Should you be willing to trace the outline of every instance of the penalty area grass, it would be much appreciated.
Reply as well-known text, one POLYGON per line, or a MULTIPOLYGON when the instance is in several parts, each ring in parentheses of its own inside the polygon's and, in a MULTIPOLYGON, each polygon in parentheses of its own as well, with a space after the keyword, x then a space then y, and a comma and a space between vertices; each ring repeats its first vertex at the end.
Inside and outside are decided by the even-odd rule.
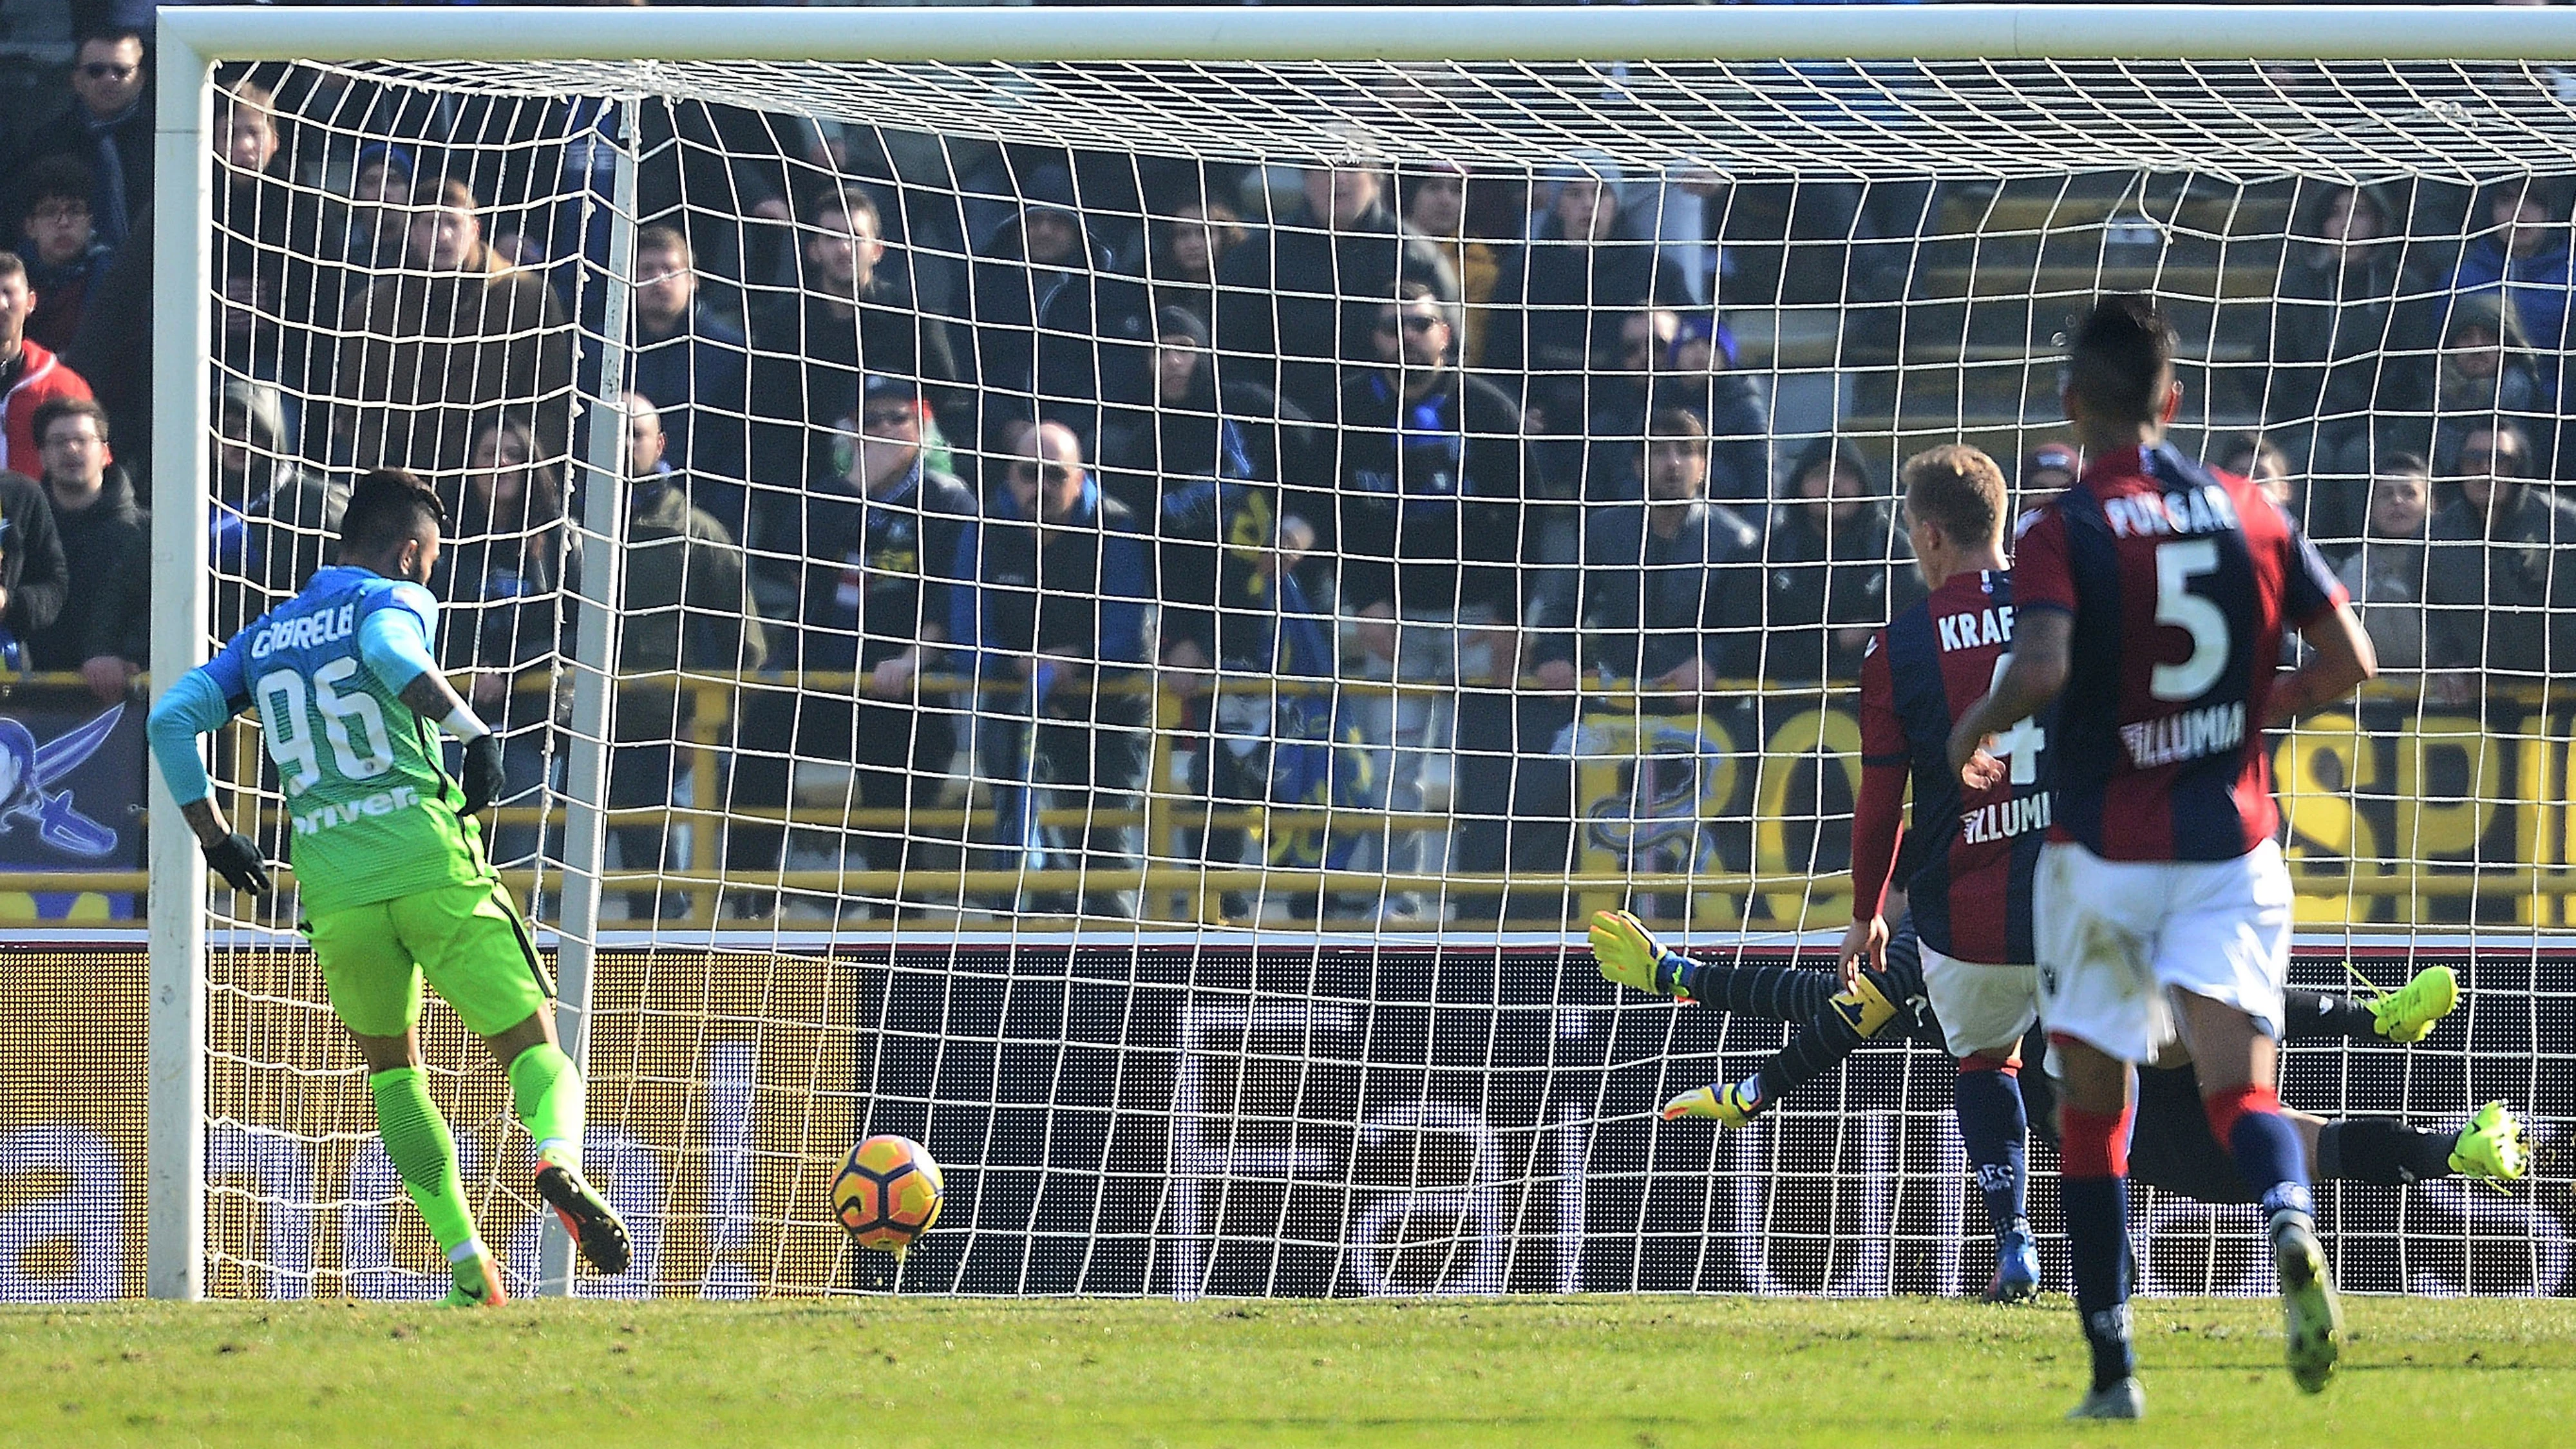
POLYGON ((538 1302, 479 1312, 375 1303, 23 1306, 0 1309, 0 1444, 577 1446, 582 1444, 1155 1445, 1831 1445, 2116 1443, 2357 1449, 2380 1445, 2563 1446, 2576 1413, 2576 1302, 2517 1300, 2348 1300, 2352 1339, 2335 1384, 2315 1399, 2296 1393, 2282 1367, 2278 1307, 2270 1300, 2142 1300, 2136 1320, 2150 1422, 2139 1426, 2063 1425, 2059 1416, 2079 1395, 2086 1357, 2064 1299, 2014 1309, 1918 1298, 1882 1301, 1600 1296, 1552 1299, 1423 1299, 1342 1302, 854 1299, 743 1304, 538 1302))

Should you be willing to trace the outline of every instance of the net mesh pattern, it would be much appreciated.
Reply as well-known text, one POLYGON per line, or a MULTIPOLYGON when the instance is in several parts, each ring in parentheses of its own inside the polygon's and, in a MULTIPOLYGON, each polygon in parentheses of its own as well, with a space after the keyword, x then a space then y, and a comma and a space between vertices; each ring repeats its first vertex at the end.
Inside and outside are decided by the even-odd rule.
MULTIPOLYGON (((567 892, 601 897, 589 1030, 594 1163, 643 1228, 636 1272, 581 1292, 746 1294, 862 1290, 1277 1294, 1497 1290, 1974 1291, 1988 1268, 1937 1051, 1874 1047, 1743 1134, 1656 1122, 1674 1092, 1750 1072, 1785 1029, 1618 994, 1564 941, 1594 908, 1631 905, 1701 953, 1776 964, 1842 926, 1859 742, 1844 665, 1911 578, 1893 479, 1916 449, 1965 439, 2016 465, 2055 439, 2065 319, 2102 290, 2150 291, 2182 333, 2187 451, 2260 428, 2289 448, 2314 538, 2374 568, 2372 480, 2504 420, 2557 448, 2555 397, 2461 392, 2440 327, 2463 256, 2499 235, 2483 187, 2555 188, 2576 171, 2560 77, 2537 67, 2426 64, 1084 65, 459 64, 265 67, 288 157, 254 180, 218 162, 216 424, 255 551, 214 554, 218 635, 281 599, 327 554, 329 498, 366 463, 405 462, 452 497, 443 659, 509 739, 514 772, 490 849, 541 929, 561 924, 567 892), (883 570, 832 521, 875 444, 862 377, 892 373, 923 398, 924 457, 992 510, 1022 458, 1006 420, 1061 422, 1110 497, 1146 479, 1128 554, 1097 532, 1073 585, 977 563, 975 628, 1074 598, 1094 622, 1134 605, 1149 653, 1101 666, 1096 696, 949 650, 872 687, 895 648, 842 605, 883 570), (1389 206, 1421 177, 1465 175, 1460 228, 1425 245, 1447 267, 1563 264, 1567 189, 1617 198, 1600 253, 1674 271, 1631 294, 1583 260, 1560 291, 1437 306, 1509 410, 1429 426, 1344 412, 1394 297, 1279 260, 1335 238, 1302 209, 1293 167, 1383 171, 1389 206), (1591 589, 1610 516, 1644 489, 1659 393, 1680 395, 1758 539, 1716 565, 1694 621, 1602 625, 1675 570, 1591 589), (1445 427, 1470 459, 1509 446, 1518 480, 1449 537, 1506 579, 1484 609, 1343 514, 1375 450, 1445 427), (1260 649, 1210 661, 1167 651, 1191 599, 1135 593, 1125 569, 1226 571, 1227 545, 1314 584, 1315 658, 1292 666, 1274 593, 1260 649), (846 1249, 827 1218, 830 1174, 866 1131, 917 1136, 949 1170, 944 1226, 901 1266, 846 1249), (1160 395, 1163 309, 1205 300, 1212 365, 1267 394, 1160 395), (2316 216, 2358 182, 2384 207, 2384 281, 2337 281, 2316 216), (606 754, 607 876, 566 875, 567 764, 586 744, 606 754), (576 716, 584 588, 615 563, 615 709, 576 716), (1212 201, 1233 206, 1262 279, 1156 270, 1212 201), (663 387, 677 355, 688 391, 652 399, 681 488, 631 464, 621 391, 663 387), (1862 599, 1789 624, 1761 602, 1797 569, 1847 566, 1862 599), (697 295, 676 326, 637 321, 671 271, 662 226, 684 234, 697 295), (1640 655, 1684 635, 1705 689, 1648 679, 1640 655), (361 189, 390 160, 473 201, 361 189), (511 258, 462 285, 442 225, 511 258), (1162 514, 1177 478, 1208 484, 1215 526, 1162 514), (1077 261, 1032 267, 1029 231, 1068 224, 1077 261), (1540 669, 1563 636, 1587 685, 1579 704, 1540 669), (630 500, 613 532, 591 527, 582 501, 617 486, 630 500), (1204 471, 1160 461, 1195 428, 1218 439, 1204 471), (860 287, 850 259, 878 240, 891 290, 860 287), (1353 579, 1396 578, 1374 615, 1353 579), (1779 554, 1794 522, 1824 553, 1779 554)), ((2413 560, 2418 640, 2473 641, 2484 683, 2458 695, 2431 643, 2354 707, 2305 720, 2277 749, 2312 988, 2338 989, 2347 955, 2385 986, 2438 959, 2464 971, 2463 1017, 2422 1047, 2294 1046, 2291 1105, 2449 1125, 2490 1097, 2528 1108, 2546 1145, 2576 1121, 2576 983, 2561 955, 2570 711, 2555 668, 2508 627, 2576 609, 2548 576, 2529 600, 2427 601, 2413 560)), ((360 1074, 280 907, 253 918, 218 894, 215 1035, 216 1216, 225 1291, 434 1291, 433 1259, 372 1144, 360 1074)), ((2450 1184, 2331 1192, 2346 1279, 2382 1291, 2570 1292, 2564 1164, 2545 1154, 2538 1182, 2498 1200, 2450 1184)), ((470 1180, 514 1275, 534 1267, 524 1143, 478 1054, 433 1007, 438 1093, 472 1146, 470 1180)), ((2144 1205, 2145 1281, 2158 1291, 2261 1291, 2246 1211, 2153 1196, 2144 1205)), ((243 727, 218 758, 226 808, 284 845, 277 780, 243 727)), ((955 643, 958 613, 915 605, 912 642, 955 643)), ((2060 1273, 2046 1172, 2033 1203, 2060 1273)))

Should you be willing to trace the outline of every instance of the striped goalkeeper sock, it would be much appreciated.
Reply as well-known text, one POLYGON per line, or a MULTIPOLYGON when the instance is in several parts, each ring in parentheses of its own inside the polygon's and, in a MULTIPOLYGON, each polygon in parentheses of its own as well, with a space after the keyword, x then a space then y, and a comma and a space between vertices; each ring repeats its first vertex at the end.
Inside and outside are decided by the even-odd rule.
POLYGON ((443 1252, 451 1257, 477 1242, 476 1227, 462 1187, 455 1146, 450 1130, 429 1096, 423 1074, 418 1068, 405 1067, 369 1075, 369 1087, 375 1102, 385 1148, 409 1196, 426 1221, 443 1252))
POLYGON ((577 1069, 559 1046, 543 1042, 520 1053, 507 1067, 517 1115, 535 1141, 538 1158, 579 1172, 585 1108, 584 1086, 577 1069))

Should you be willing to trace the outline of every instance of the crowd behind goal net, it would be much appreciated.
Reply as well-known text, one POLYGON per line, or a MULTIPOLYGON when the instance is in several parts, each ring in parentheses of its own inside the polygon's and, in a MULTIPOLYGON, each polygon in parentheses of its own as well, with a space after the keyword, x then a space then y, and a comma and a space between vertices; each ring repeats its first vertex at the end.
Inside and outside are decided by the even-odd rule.
MULTIPOLYGON (((2427 1045, 2295 1049, 2291 1106, 2446 1122, 2497 1096, 2533 1113, 2543 1167, 2510 1198, 2433 1187, 2333 1191, 2342 1281, 2381 1291, 2570 1292, 2565 1131, 2576 1119, 2576 972, 2562 953, 2576 634, 2576 436, 2563 429, 2576 125, 2559 72, 2506 64, 2071 62, 1440 64, 301 63, 218 67, 208 457, 217 516, 211 645, 301 584, 357 471, 390 462, 435 480, 453 517, 439 578, 445 659, 505 734, 510 788, 488 839, 542 931, 586 948, 593 1163, 639 1228, 637 1270, 579 1292, 749 1294, 895 1286, 840 1239, 823 1187, 864 1132, 916 1135, 949 1167, 950 1207, 900 1285, 977 1292, 1268 1293, 1640 1289, 1955 1291, 1981 1270, 1938 1057, 1878 1048, 1744 1133, 1655 1123, 1654 1105, 1779 1045, 1778 1025, 1616 998, 1579 946, 1589 911, 1625 905, 1700 952, 1789 961, 1846 923, 1857 667, 1871 631, 1917 596, 1894 478, 1929 445, 1982 446, 2032 506, 2078 466, 2058 400, 2067 320, 2106 290, 2151 293, 2183 338, 2181 448, 2262 480, 2344 574, 2381 653, 2382 681, 2276 737, 2308 986, 2458 964, 2467 1004, 2427 1045)), ((215 894, 210 1175, 217 1292, 429 1292, 436 1287, 284 896, 270 915, 215 894)), ((2144 1281, 2162 1292, 2261 1288, 2249 1212, 2149 1201, 2144 1281)), ((505 1107, 476 1072, 440 1079, 513 1273, 538 1261, 505 1107)), ((218 763, 225 806, 291 857, 274 776, 244 727, 218 763)), ((433 1061, 464 1064, 462 1033, 433 1010, 433 1061)))

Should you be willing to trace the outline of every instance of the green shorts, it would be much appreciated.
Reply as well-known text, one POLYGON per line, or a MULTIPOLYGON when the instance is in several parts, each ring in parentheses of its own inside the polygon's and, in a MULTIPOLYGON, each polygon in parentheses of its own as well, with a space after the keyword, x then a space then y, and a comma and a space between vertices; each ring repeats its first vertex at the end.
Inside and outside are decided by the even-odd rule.
POLYGON ((519 1025, 550 1002, 554 991, 526 926, 502 883, 484 881, 441 885, 390 900, 315 915, 305 924, 336 1012, 353 1031, 366 1036, 397 1037, 406 1034, 419 1018, 422 980, 448 1002, 468 1029, 486 1038, 519 1025))

